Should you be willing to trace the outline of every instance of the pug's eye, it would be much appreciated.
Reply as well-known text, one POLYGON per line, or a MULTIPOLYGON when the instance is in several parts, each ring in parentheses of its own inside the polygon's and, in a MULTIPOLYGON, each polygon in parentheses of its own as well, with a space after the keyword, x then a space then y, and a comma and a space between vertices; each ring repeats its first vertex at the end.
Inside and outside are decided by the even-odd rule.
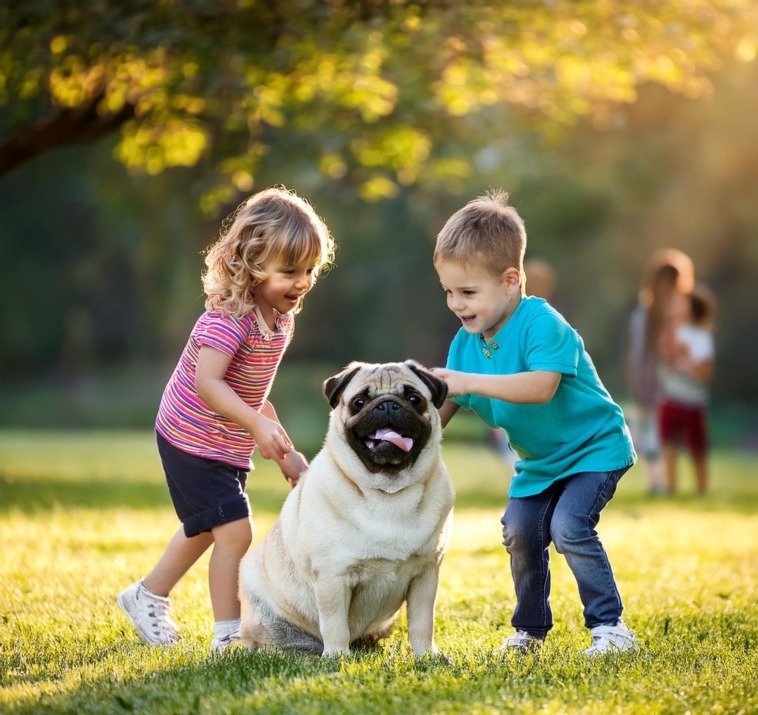
POLYGON ((423 401, 421 396, 417 393, 413 392, 408 395, 408 401, 411 405, 416 406, 421 405, 423 401))
POLYGON ((352 400, 352 405, 355 409, 359 410, 363 408, 365 406, 366 402, 365 398, 361 396, 354 398, 353 402, 352 400))

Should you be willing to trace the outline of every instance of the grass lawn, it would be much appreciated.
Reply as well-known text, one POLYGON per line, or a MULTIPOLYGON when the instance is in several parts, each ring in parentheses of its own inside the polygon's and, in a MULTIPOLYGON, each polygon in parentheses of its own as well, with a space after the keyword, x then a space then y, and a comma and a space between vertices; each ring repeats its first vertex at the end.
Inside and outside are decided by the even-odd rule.
MULTIPOLYGON (((643 471, 637 466, 621 482, 618 493, 603 514, 599 530, 611 558, 626 607, 625 618, 637 634, 642 653, 588 660, 580 653, 589 643, 574 582, 562 558, 554 553, 552 602, 557 623, 541 653, 514 658, 498 653, 497 647, 508 633, 514 597, 499 525, 508 482, 501 462, 486 446, 446 442, 444 454, 458 491, 453 542, 443 564, 437 611, 437 642, 451 662, 411 658, 404 623, 377 649, 338 659, 236 650, 216 659, 208 657, 212 621, 207 593, 207 556, 181 582, 171 597, 184 640, 172 649, 142 645, 115 604, 114 595, 150 568, 177 527, 150 432, 55 432, 3 430, 0 434, 0 707, 2 713, 452 713, 481 714, 758 713, 758 484, 755 455, 731 450, 713 454, 712 494, 703 499, 695 498, 690 469, 683 469, 680 496, 646 498, 643 471)), ((282 477, 266 461, 259 459, 247 489, 255 511, 256 542, 270 528, 288 488, 282 477)))

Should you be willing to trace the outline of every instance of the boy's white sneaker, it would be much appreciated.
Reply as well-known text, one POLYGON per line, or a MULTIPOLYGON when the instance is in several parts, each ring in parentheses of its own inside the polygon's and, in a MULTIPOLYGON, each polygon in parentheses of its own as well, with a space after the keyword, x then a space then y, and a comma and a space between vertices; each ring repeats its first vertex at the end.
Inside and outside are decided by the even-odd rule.
POLYGON ((176 626, 169 617, 170 604, 168 598, 155 595, 148 591, 139 580, 118 594, 117 601, 120 607, 130 619, 138 634, 145 642, 155 645, 165 644, 170 645, 178 642, 180 638, 176 626))
POLYGON ((231 646, 236 643, 240 643, 240 630, 228 634, 220 638, 213 637, 210 650, 212 655, 221 653, 231 646))
POLYGON ((539 638, 524 631, 517 629, 513 635, 504 640, 502 644, 499 648, 499 651, 504 652, 525 653, 539 649, 545 639, 539 638))
POLYGON ((598 626, 591 629, 592 645, 583 651, 585 655, 591 656, 632 651, 635 652, 639 650, 634 634, 631 630, 626 627, 622 620, 619 620, 615 626, 598 626))

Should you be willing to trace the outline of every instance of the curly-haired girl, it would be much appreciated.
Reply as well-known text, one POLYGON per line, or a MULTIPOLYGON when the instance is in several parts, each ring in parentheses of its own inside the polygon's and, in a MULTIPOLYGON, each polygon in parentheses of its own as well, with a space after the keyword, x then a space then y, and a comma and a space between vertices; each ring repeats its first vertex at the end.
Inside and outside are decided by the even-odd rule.
POLYGON ((251 511, 244 491, 252 454, 256 446, 262 457, 275 460, 293 488, 307 464, 302 454, 296 451, 267 398, 280 360, 293 335, 295 316, 320 272, 332 262, 335 246, 327 227, 305 200, 280 186, 258 192, 240 205, 223 224, 218 241, 207 251, 203 281, 206 311, 197 321, 164 392, 155 424, 158 446, 174 508, 182 524, 149 574, 120 593, 117 602, 131 620, 140 637, 150 644, 173 644, 180 638, 169 616, 169 593, 200 556, 213 544, 209 567, 209 588, 215 623, 211 652, 218 652, 239 639, 240 607, 237 592, 239 562, 252 542, 251 511))

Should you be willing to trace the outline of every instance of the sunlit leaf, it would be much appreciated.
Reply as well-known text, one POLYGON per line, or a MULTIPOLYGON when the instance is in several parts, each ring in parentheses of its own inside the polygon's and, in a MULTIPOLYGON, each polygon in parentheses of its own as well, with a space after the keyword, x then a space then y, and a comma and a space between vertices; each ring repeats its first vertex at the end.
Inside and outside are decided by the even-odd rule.
POLYGON ((360 188, 360 195, 368 201, 376 201, 385 198, 390 198, 399 194, 399 189, 397 185, 386 177, 375 177, 362 184, 360 188))
POLYGON ((562 130, 586 116, 602 125, 612 105, 635 103, 640 85, 653 82, 692 98, 711 92, 711 74, 729 60, 755 62, 758 43, 758 4, 750 0, 695 0, 685 3, 631 0, 482 3, 336 3, 329 0, 197 4, 189 9, 160 4, 147 6, 140 12, 118 4, 87 2, 74 6, 60 0, 50 0, 43 14, 23 5, 0 8, 0 104, 13 109, 5 114, 6 138, 0 156, 0 171, 6 171, 40 150, 32 143, 16 154, 25 127, 44 118, 56 143, 94 139, 119 127, 123 135, 116 156, 133 170, 141 166, 149 173, 207 158, 219 177, 241 187, 250 183, 240 172, 254 171, 248 148, 268 143, 273 135, 310 137, 313 146, 322 145, 313 162, 329 177, 366 183, 365 196, 390 195, 395 182, 410 183, 438 175, 432 165, 444 159, 436 152, 468 124, 476 127, 479 117, 527 118, 532 129, 557 142, 562 130), (98 112, 82 112, 75 127, 64 124, 64 111, 93 105, 98 112), (242 157, 250 166, 230 172, 222 167, 233 157, 242 157), (366 182, 365 171, 378 177, 376 185, 366 182))

